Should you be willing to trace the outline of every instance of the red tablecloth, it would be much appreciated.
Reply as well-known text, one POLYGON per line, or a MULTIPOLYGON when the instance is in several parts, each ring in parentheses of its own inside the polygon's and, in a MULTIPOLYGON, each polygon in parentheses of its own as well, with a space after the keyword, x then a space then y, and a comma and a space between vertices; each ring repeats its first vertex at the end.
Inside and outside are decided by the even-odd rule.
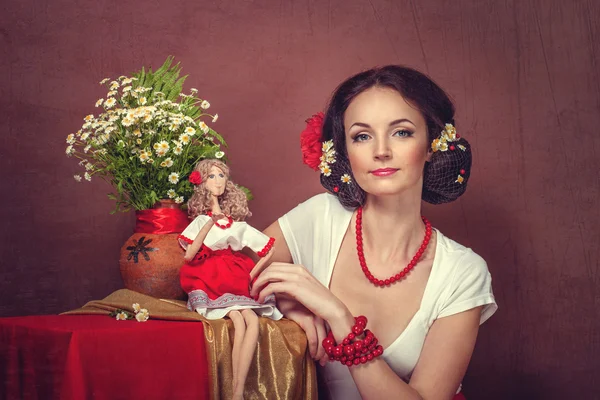
POLYGON ((107 316, 85 315, 8 317, 0 319, 0 398, 7 399, 201 399, 209 397, 209 387, 202 322, 180 322, 153 320, 141 323, 134 320, 118 321, 107 316))

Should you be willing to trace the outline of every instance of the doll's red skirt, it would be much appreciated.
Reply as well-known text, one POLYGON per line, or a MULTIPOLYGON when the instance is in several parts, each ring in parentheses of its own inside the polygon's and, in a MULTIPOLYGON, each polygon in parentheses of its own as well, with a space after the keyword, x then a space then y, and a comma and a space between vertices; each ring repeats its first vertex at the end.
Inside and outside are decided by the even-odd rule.
POLYGON ((205 292, 212 301, 227 293, 250 297, 249 289, 250 277, 250 273, 254 266, 254 263, 250 257, 238 251, 234 251, 229 248, 222 250, 213 250, 203 245, 199 252, 191 262, 184 264, 180 270, 180 282, 182 288, 187 294, 194 290, 201 290, 205 292))

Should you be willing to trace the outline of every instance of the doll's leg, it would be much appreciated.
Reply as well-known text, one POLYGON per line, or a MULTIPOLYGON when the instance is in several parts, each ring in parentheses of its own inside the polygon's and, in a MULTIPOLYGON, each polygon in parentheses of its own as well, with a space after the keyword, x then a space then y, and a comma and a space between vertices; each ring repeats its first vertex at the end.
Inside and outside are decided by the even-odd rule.
POLYGON ((246 309, 241 311, 246 324, 246 330, 241 349, 238 362, 239 364, 238 368, 237 381, 234 387, 234 398, 241 399, 243 395, 246 378, 256 349, 259 331, 259 325, 258 318, 254 311, 250 309, 246 309))
POLYGON ((240 351, 241 350, 246 329, 246 324, 242 315, 239 311, 233 310, 228 313, 228 317, 232 320, 234 327, 234 340, 232 352, 233 383, 233 387, 234 389, 237 382, 240 351))

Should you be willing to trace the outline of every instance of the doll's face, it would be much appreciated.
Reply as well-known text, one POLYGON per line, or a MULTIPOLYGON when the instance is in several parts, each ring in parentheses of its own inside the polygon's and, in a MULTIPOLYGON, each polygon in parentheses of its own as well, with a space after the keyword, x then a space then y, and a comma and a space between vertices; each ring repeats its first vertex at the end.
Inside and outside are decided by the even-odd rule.
POLYGON ((216 167, 217 166, 212 166, 210 170, 209 174, 206 180, 206 186, 212 195, 217 197, 223 195, 227 181, 227 177, 220 168, 216 167))

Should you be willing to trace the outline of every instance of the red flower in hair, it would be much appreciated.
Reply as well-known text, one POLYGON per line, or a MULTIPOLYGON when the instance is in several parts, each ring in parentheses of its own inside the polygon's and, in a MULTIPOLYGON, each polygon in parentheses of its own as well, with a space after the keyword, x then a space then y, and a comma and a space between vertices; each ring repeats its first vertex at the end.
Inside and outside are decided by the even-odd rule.
POLYGON ((189 180, 192 184, 197 185, 201 184, 202 183, 202 179, 201 174, 197 171, 193 171, 189 176, 189 180))
POLYGON ((307 122, 307 127, 302 131, 300 141, 303 158, 303 162, 314 170, 317 170, 319 165, 321 162, 320 158, 322 154, 322 146, 321 139, 324 115, 321 111, 305 121, 307 122))

